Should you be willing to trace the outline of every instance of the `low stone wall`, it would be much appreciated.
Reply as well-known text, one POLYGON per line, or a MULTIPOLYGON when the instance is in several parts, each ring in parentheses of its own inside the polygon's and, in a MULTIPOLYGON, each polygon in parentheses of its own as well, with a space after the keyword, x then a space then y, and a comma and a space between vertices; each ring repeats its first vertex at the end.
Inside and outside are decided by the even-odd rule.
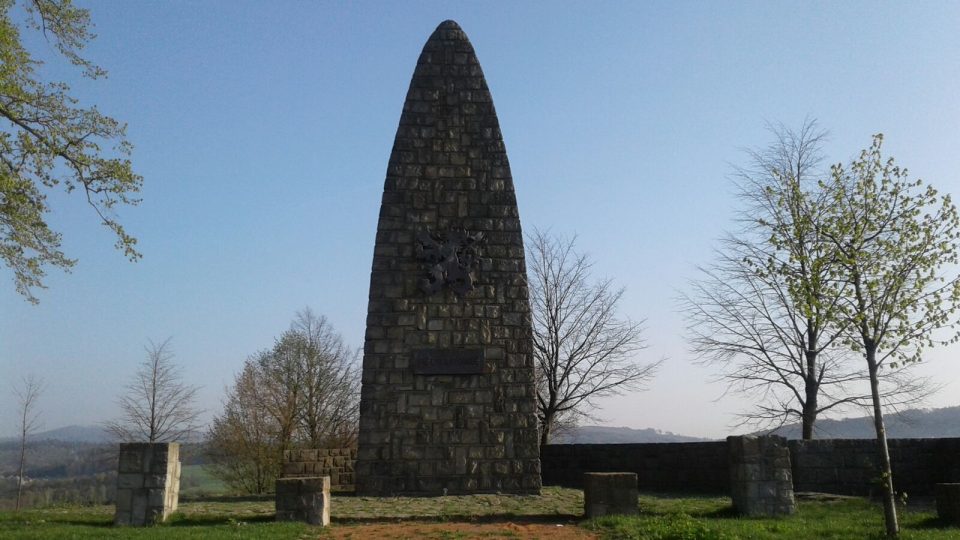
POLYGON ((282 469, 282 477, 288 478, 303 477, 318 477, 325 476, 330 478, 330 488, 337 491, 354 490, 354 470, 357 454, 357 448, 345 448, 341 449, 308 449, 294 450, 285 452, 285 457, 282 469))
MULTIPOLYGON (((544 484, 582 488, 582 474, 586 472, 612 472, 627 471, 637 473, 639 490, 657 492, 729 494, 728 451, 726 441, 690 443, 664 443, 548 445, 541 450, 544 484)), ((879 490, 875 441, 871 439, 824 439, 809 441, 788 440, 794 491, 811 491, 847 495, 870 496, 879 490)), ((937 483, 960 483, 960 438, 925 439, 890 439, 888 443, 891 454, 895 490, 914 495, 932 496, 937 483)))
MULTIPOLYGON (((541 449, 543 484, 582 488, 583 472, 633 472, 637 474, 639 490, 647 492, 729 494, 728 450, 726 441, 687 443, 596 444, 548 445, 541 449)), ((878 491, 875 441, 868 439, 824 439, 809 441, 788 440, 794 491, 811 491, 849 495, 868 496, 878 491)), ((935 483, 960 483, 960 438, 934 439, 889 439, 895 488, 911 495, 933 496, 935 483)), ((356 449, 321 449, 289 451, 283 470, 284 477, 330 476, 332 490, 353 490, 356 449)))
MULTIPOLYGON (((810 491, 849 495, 867 496, 880 492, 876 441, 869 439, 823 439, 808 441, 789 441, 795 491, 810 491)), ((895 490, 910 495, 934 495, 936 483, 960 482, 960 438, 888 439, 895 490)))
POLYGON ((639 490, 657 492, 729 493, 729 483, 727 445, 726 441, 686 443, 548 445, 541 448, 542 475, 544 485, 557 485, 581 488, 584 472, 633 472, 637 474, 639 490))

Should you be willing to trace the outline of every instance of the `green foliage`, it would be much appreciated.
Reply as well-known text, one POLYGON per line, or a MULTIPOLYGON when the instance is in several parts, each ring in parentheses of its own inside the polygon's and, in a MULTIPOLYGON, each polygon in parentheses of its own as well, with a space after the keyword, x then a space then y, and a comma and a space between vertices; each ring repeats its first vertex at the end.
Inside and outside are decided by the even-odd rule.
MULTIPOLYGON (((826 135, 810 120, 799 131, 773 127, 774 143, 766 149, 750 151, 752 165, 738 170, 741 227, 721 240, 714 262, 701 270, 702 277, 690 283, 692 292, 684 297, 683 307, 687 317, 689 338, 700 361, 719 366, 730 388, 752 398, 755 407, 743 414, 745 421, 772 428, 800 419, 805 440, 813 437, 816 420, 826 411, 836 413, 869 403, 871 395, 864 390, 864 369, 843 341, 851 324, 842 307, 851 290, 844 268, 827 234, 837 201, 827 171, 822 171, 820 146, 826 135)), ((930 388, 923 379, 912 376, 907 370, 888 371, 879 391, 888 404, 902 406, 912 404, 930 388)))
POLYGON ((960 276, 947 277, 942 273, 946 266, 957 264, 960 247, 960 217, 949 195, 940 195, 931 185, 909 179, 907 169, 897 166, 892 157, 884 159, 881 153, 883 135, 874 135, 872 145, 846 168, 839 164, 832 167, 831 181, 825 186, 832 198, 824 231, 834 250, 841 269, 833 278, 848 282, 848 293, 841 308, 853 331, 847 343, 856 350, 880 352, 876 359, 878 368, 887 360, 895 367, 897 362, 918 362, 925 347, 958 341, 956 313, 960 307, 960 276), (937 330, 948 329, 948 335, 937 336, 937 330))
MULTIPOLYGON (((58 187, 69 193, 79 189, 102 222, 116 237, 116 245, 132 261, 142 256, 135 248, 136 239, 126 232, 115 216, 117 205, 135 205, 140 202, 136 195, 141 189, 142 177, 133 172, 128 156, 133 148, 125 137, 126 126, 99 112, 96 107, 81 108, 65 82, 41 82, 36 69, 43 63, 31 55, 21 44, 20 28, 12 20, 17 3, 13 0, 0 0, 0 258, 13 271, 16 290, 34 304, 38 301, 31 290, 44 287, 45 267, 50 266, 68 270, 76 263, 61 250, 61 235, 48 226, 45 215, 51 211, 47 201, 48 192, 58 187)), ((38 31, 53 42, 58 52, 82 71, 83 76, 95 79, 106 76, 105 71, 79 55, 85 44, 93 37, 88 11, 74 6, 70 0, 24 0, 22 6, 27 18, 27 29, 38 31)))
POLYGON ((855 350, 864 354, 871 383, 874 419, 879 451, 888 536, 897 536, 898 530, 893 478, 886 440, 881 399, 878 389, 880 379, 899 364, 919 361, 923 350, 938 343, 955 342, 958 338, 956 313, 960 307, 960 275, 948 278, 942 273, 946 265, 956 265, 960 248, 960 217, 949 195, 940 196, 932 186, 910 180, 907 170, 896 165, 893 158, 883 158, 881 151, 883 137, 878 133, 869 147, 846 168, 840 164, 832 166, 830 181, 822 186, 830 196, 823 232, 840 267, 833 277, 848 286, 840 304, 841 319, 848 327, 847 343, 855 350), (949 331, 946 335, 935 337, 943 329, 949 331))

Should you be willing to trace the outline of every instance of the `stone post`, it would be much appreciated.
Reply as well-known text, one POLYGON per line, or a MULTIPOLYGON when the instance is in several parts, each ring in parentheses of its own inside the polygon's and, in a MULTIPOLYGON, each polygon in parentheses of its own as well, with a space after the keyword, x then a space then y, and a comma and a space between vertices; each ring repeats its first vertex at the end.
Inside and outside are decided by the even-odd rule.
POLYGON ((732 436, 727 438, 731 492, 734 507, 739 514, 749 516, 775 516, 795 513, 795 507, 789 449, 784 438, 776 436, 732 436))
POLYGON ((638 498, 637 477, 636 473, 624 472, 603 472, 601 473, 584 473, 583 479, 584 493, 584 513, 586 518, 592 518, 611 514, 638 515, 638 498))
POLYGON ((938 516, 944 521, 956 525, 960 525, 960 483, 938 483, 936 486, 936 504, 938 516))
POLYGON ((316 477, 279 478, 276 482, 276 496, 275 500, 277 521, 303 521, 313 525, 328 526, 330 518, 330 476, 316 477))
POLYGON ((143 526, 161 522, 177 509, 181 468, 178 443, 120 443, 116 504, 115 525, 143 526))

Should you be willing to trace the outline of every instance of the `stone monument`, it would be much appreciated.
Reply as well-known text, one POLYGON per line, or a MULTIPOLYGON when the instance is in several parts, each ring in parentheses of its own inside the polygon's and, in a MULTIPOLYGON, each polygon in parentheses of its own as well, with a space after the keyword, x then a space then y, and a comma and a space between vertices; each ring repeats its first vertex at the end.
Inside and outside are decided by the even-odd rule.
POLYGON ((472 45, 456 22, 446 20, 437 27, 422 50, 407 94, 387 170, 374 251, 363 362, 359 444, 356 467, 357 494, 369 495, 411 494, 420 495, 490 492, 539 494, 541 486, 537 430, 531 324, 522 235, 511 173, 492 99, 472 45))

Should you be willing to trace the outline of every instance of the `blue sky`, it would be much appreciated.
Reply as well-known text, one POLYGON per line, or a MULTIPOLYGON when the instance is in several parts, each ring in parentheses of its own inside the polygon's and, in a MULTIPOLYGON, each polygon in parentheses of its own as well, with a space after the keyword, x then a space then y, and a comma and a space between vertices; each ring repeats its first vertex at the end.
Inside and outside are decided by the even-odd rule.
MULTIPOLYGON (((768 121, 796 127, 810 116, 832 133, 825 149, 829 161, 846 161, 868 144, 872 133, 885 132, 887 153, 942 191, 960 195, 960 3, 795 2, 136 2, 103 0, 79 3, 90 7, 98 36, 85 54, 110 72, 108 80, 88 81, 59 61, 48 62, 43 74, 70 82, 78 98, 127 123, 135 167, 145 178, 143 204, 118 213, 129 231, 139 238, 144 260, 128 264, 79 196, 53 195, 51 225, 62 232, 64 249, 80 261, 72 274, 52 273, 36 307, 15 294, 9 270, 0 267, 0 382, 36 372, 49 383, 42 405, 46 427, 99 422, 116 414, 115 397, 143 357, 143 344, 168 338, 189 379, 202 386, 202 406, 213 414, 227 385, 248 355, 268 347, 305 305, 326 316, 356 347, 362 344, 374 234, 386 165, 406 89, 421 47, 438 22, 456 19, 473 42, 493 95, 513 170, 523 226, 579 235, 579 247, 593 255, 596 272, 627 288, 621 313, 646 320, 647 357, 669 359, 650 391, 604 401, 599 415, 609 424, 656 428, 693 435, 723 436, 745 403, 710 381, 713 371, 691 364, 675 300, 724 231, 735 226, 731 169, 747 162, 743 149, 769 143, 768 121)), ((930 406, 960 405, 960 347, 932 351, 918 370, 947 384, 930 406)), ((49 57, 50 45, 34 35, 28 41, 36 53, 49 57)), ((0 436, 16 429, 12 414, 1 414, 0 436)), ((13 400, 0 391, 0 411, 12 411, 13 400)))

